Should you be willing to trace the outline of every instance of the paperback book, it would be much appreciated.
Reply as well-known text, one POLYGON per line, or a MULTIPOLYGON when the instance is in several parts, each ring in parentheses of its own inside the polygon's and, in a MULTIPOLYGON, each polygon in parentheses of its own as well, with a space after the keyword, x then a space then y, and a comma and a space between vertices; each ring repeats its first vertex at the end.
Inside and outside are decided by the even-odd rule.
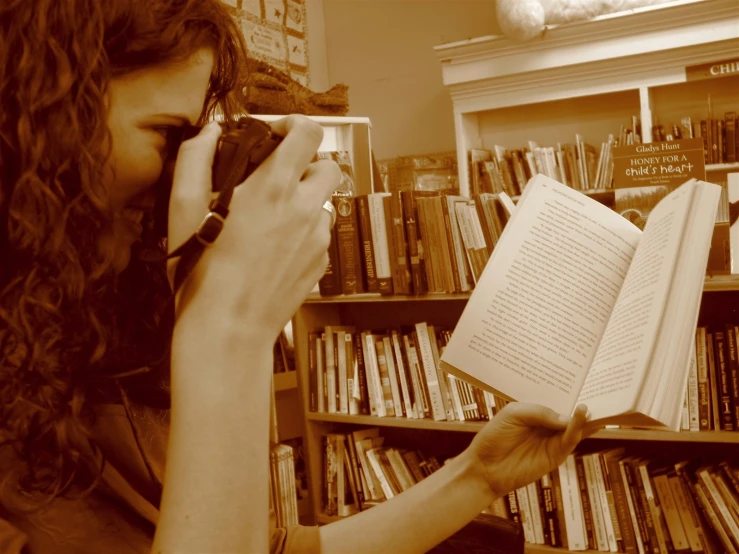
POLYGON ((721 187, 693 179, 673 190, 652 209, 644 231, 600 203, 548 177, 539 174, 529 182, 465 308, 440 361, 442 369, 507 400, 539 403, 563 414, 570 414, 580 402, 590 407, 593 425, 607 424, 676 430, 680 428, 687 381, 695 357, 693 345, 708 256, 721 187))

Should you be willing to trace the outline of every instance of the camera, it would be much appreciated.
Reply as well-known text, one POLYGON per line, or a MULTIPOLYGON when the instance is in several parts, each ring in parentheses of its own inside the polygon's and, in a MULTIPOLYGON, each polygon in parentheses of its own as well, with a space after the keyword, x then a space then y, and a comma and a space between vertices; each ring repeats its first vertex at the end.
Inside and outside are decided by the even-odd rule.
MULTIPOLYGON (((265 160, 281 141, 282 137, 273 133, 270 125, 258 119, 244 116, 233 122, 221 122, 222 132, 217 147, 212 168, 212 193, 218 193, 230 187, 232 189, 240 184, 265 160)), ((168 137, 166 163, 159 182, 156 186, 157 194, 151 221, 146 232, 150 237, 143 237, 143 242, 150 244, 152 240, 158 243, 167 238, 169 206, 175 162, 181 143, 197 135, 203 127, 187 125, 172 131, 168 137)))

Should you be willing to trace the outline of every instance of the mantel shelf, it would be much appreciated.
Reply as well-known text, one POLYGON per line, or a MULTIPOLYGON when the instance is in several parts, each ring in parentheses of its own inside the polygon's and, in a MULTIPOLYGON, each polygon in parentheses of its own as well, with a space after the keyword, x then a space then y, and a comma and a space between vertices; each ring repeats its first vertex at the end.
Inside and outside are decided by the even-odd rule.
MULTIPOLYGON (((316 422, 339 423, 372 426, 475 433, 483 428, 486 422, 440 421, 435 421, 428 419, 416 419, 320 413, 312 412, 307 414, 307 420, 316 422)), ((589 439, 603 440, 646 441, 727 444, 739 444, 739 432, 704 431, 698 432, 680 432, 636 429, 625 429, 608 428, 599 431, 589 439)))

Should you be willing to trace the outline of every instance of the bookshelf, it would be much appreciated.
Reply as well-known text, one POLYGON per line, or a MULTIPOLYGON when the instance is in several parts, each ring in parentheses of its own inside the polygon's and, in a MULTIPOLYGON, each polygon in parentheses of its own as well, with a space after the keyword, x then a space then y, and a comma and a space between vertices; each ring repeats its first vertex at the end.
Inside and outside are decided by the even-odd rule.
MULTIPOLYGON (((510 149, 523 147, 529 139, 544 145, 573 142, 575 133, 581 134, 586 142, 599 147, 609 133, 617 134, 621 125, 628 125, 632 116, 639 116, 644 143, 652 142, 652 126, 679 124, 682 117, 692 117, 694 122, 707 117, 707 95, 711 92, 713 117, 723 117, 724 112, 738 108, 739 73, 717 78, 697 78, 690 68, 736 58, 739 51, 739 4, 732 0, 679 0, 664 4, 600 17, 590 21, 550 27, 542 37, 526 43, 517 43, 504 37, 489 36, 436 46, 436 52, 441 63, 443 81, 448 87, 453 103, 461 194, 466 194, 469 181, 468 151, 473 148, 489 148, 499 143, 510 149)), ((709 180, 722 180, 721 174, 736 169, 738 164, 710 163, 706 168, 709 180)))
MULTIPOLYGON (((500 37, 485 37, 437 47, 444 81, 448 86, 453 100, 461 195, 469 194, 467 153, 470 148, 489 148, 496 144, 519 148, 531 139, 543 144, 570 141, 575 133, 582 134, 586 142, 598 145, 635 115, 640 118, 646 143, 651 141, 652 123, 684 115, 699 118, 704 85, 715 91, 714 110, 722 110, 731 103, 731 90, 738 91, 733 77, 692 84, 686 80, 685 67, 736 57, 739 50, 739 5, 733 0, 681 0, 636 11, 627 17, 621 14, 549 29, 542 39, 522 45, 500 37)), ((353 326, 357 332, 409 326, 421 321, 452 330, 471 295, 467 293, 440 293, 415 296, 369 294, 323 297, 314 292, 294 316, 298 395, 305 426, 305 453, 307 458, 313 522, 327 524, 341 518, 322 513, 323 461, 323 437, 330 433, 342 433, 378 427, 390 444, 422 448, 440 456, 459 453, 486 423, 479 421, 439 421, 310 411, 310 360, 309 333, 320 331, 329 325, 353 326)), ((678 432, 607 428, 583 442, 585 451, 622 446, 638 449, 640 454, 673 453, 678 459, 687 453, 712 453, 739 460, 739 433, 718 431, 678 432)), ((711 275, 706 277, 699 325, 739 323, 739 276, 711 275)), ((707 165, 708 179, 739 169, 739 163, 720 163, 707 165)), ((554 554, 568 551, 534 544, 527 546, 527 552, 554 554)), ((610 190, 587 191, 592 195, 612 195, 610 190)))

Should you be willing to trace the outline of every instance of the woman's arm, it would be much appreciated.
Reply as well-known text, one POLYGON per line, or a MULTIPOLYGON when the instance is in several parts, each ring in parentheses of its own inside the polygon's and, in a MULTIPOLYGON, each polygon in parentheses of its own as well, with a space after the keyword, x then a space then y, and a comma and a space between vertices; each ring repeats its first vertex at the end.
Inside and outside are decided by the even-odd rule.
POLYGON ((401 494, 371 509, 320 529, 323 554, 343 553, 349 550, 354 554, 389 552, 396 554, 422 554, 460 529, 503 494, 529 484, 563 463, 581 439, 587 418, 585 406, 578 407, 572 418, 563 418, 548 408, 532 404, 512 403, 496 415, 475 437, 467 449, 432 475, 401 494))
POLYGON ((272 362, 272 344, 267 337, 259 337, 240 332, 238 323, 212 309, 177 324, 173 352, 172 399, 171 426, 168 450, 165 483, 160 515, 153 549, 153 553, 268 552, 268 440, 272 362))
MULTIPOLYGON (((302 116, 289 116, 273 124, 274 131, 284 138, 278 147, 234 193, 226 223, 216 242, 207 247, 180 294, 177 319, 172 346, 172 414, 164 490, 153 550, 157 553, 266 553, 269 546, 269 424, 273 345, 279 333, 326 269, 331 217, 321 206, 340 183, 341 173, 337 165, 327 160, 311 163, 322 140, 322 127, 302 116)), ((170 203, 169 246, 180 246, 202 222, 211 196, 211 167, 221 127, 209 124, 198 136, 183 143, 179 150, 170 203)))
POLYGON ((468 523, 484 509, 492 504, 495 498, 488 484, 469 453, 465 452, 416 485, 399 495, 377 506, 341 521, 320 528, 322 554, 344 553, 350 551, 354 554, 372 554, 380 552, 407 553, 424 553, 468 523))

